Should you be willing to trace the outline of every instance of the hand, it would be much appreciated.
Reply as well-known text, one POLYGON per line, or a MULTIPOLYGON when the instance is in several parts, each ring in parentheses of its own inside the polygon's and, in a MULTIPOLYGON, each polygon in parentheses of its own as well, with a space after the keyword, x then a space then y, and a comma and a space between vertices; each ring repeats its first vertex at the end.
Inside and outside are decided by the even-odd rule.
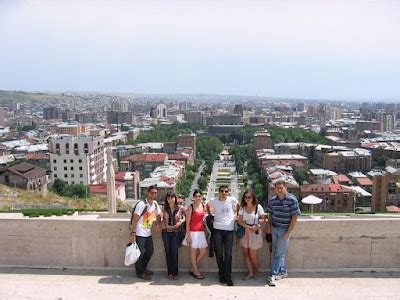
POLYGON ((288 240, 290 236, 290 233, 289 232, 285 232, 283 236, 284 241, 285 240, 288 240))
POLYGON ((159 233, 161 230, 161 224, 156 224, 155 227, 155 233, 159 233))
POLYGON ((189 232, 188 234, 187 232, 186 238, 188 245, 191 245, 192 243, 191 237, 189 232))
POLYGON ((132 243, 136 243, 136 235, 130 235, 129 242, 132 243))

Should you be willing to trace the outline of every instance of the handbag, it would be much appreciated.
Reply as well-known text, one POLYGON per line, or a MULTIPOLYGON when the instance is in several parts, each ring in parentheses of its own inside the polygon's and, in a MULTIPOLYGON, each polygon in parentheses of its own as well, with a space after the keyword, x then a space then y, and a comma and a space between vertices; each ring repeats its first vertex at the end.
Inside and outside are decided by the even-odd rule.
POLYGON ((132 264, 136 263, 140 256, 141 252, 137 244, 138 243, 129 243, 126 248, 125 251, 125 260, 124 262, 126 266, 132 265, 132 264))
POLYGON ((239 240, 244 237, 245 232, 245 228, 241 226, 237 221, 235 224, 235 234, 237 239, 239 240))
POLYGON ((179 247, 181 247, 182 246, 184 241, 185 241, 186 235, 186 222, 187 221, 183 222, 178 231, 179 231, 179 247))

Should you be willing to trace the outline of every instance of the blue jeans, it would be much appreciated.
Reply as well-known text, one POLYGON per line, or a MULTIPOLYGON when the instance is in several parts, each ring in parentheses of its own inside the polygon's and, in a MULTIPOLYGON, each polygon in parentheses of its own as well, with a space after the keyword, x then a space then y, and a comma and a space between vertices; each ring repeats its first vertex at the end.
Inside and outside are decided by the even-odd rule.
POLYGON ((141 252, 141 253, 138 260, 135 265, 136 272, 137 276, 138 276, 142 275, 147 268, 149 262, 152 256, 154 251, 153 240, 151 236, 147 237, 136 236, 136 242, 141 252))
POLYGON ((273 254, 271 264, 271 271, 270 275, 275 276, 281 274, 286 274, 287 272, 285 257, 286 255, 289 243, 290 237, 286 240, 283 239, 283 236, 288 229, 277 227, 272 227, 272 250, 273 254))
POLYGON ((213 233, 214 241, 214 248, 217 262, 219 270, 218 274, 222 277, 227 280, 231 280, 232 266, 232 257, 233 235, 233 231, 229 231, 214 229, 214 235, 213 233))
POLYGON ((177 232, 169 232, 163 231, 162 233, 162 237, 164 245, 165 252, 167 264, 167 271, 168 275, 172 275, 177 276, 178 274, 178 254, 180 238, 180 232, 176 231, 177 232))

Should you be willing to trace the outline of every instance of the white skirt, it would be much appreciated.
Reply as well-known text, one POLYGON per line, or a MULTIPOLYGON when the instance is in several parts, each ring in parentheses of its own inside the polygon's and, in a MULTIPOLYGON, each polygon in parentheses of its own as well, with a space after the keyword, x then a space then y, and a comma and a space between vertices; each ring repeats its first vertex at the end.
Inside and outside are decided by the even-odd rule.
POLYGON ((192 242, 191 245, 188 245, 186 238, 184 240, 182 243, 183 245, 190 246, 191 246, 191 248, 199 249, 200 248, 207 248, 208 246, 208 245, 204 231, 195 232, 191 231, 190 233, 192 242))

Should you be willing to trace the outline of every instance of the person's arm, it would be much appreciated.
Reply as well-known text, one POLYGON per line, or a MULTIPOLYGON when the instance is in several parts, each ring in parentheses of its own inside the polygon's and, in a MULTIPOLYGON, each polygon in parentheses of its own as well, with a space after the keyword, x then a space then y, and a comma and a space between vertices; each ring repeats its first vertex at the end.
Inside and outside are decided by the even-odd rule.
MULTIPOLYGON (((181 212, 183 211, 179 211, 180 216, 183 216, 179 218, 181 219, 174 225, 174 229, 179 229, 180 227, 183 223, 184 221, 185 223, 185 219, 186 219, 184 214, 181 212)), ((181 208, 179 209, 181 210, 181 208)))
POLYGON ((186 239, 188 244, 191 245, 190 225, 190 223, 192 215, 192 205, 191 205, 187 208, 186 213, 186 239))
POLYGON ((211 213, 211 209, 210 202, 207 202, 206 206, 206 210, 209 216, 210 215, 213 213, 211 213))
POLYGON ((283 239, 287 240, 290 236, 290 235, 294 228, 296 224, 298 217, 298 215, 292 215, 290 223, 288 229, 284 234, 283 239))
POLYGON ((157 233, 161 231, 161 217, 162 213, 160 208, 157 202, 156 205, 155 203, 156 207, 157 208, 155 208, 157 216, 156 214, 156 225, 155 232, 157 233))
POLYGON ((137 225, 140 218, 140 216, 144 209, 144 208, 145 207, 141 208, 142 205, 139 203, 136 207, 134 212, 132 213, 134 214, 132 220, 130 236, 130 242, 135 243, 136 243, 136 235, 137 225))

